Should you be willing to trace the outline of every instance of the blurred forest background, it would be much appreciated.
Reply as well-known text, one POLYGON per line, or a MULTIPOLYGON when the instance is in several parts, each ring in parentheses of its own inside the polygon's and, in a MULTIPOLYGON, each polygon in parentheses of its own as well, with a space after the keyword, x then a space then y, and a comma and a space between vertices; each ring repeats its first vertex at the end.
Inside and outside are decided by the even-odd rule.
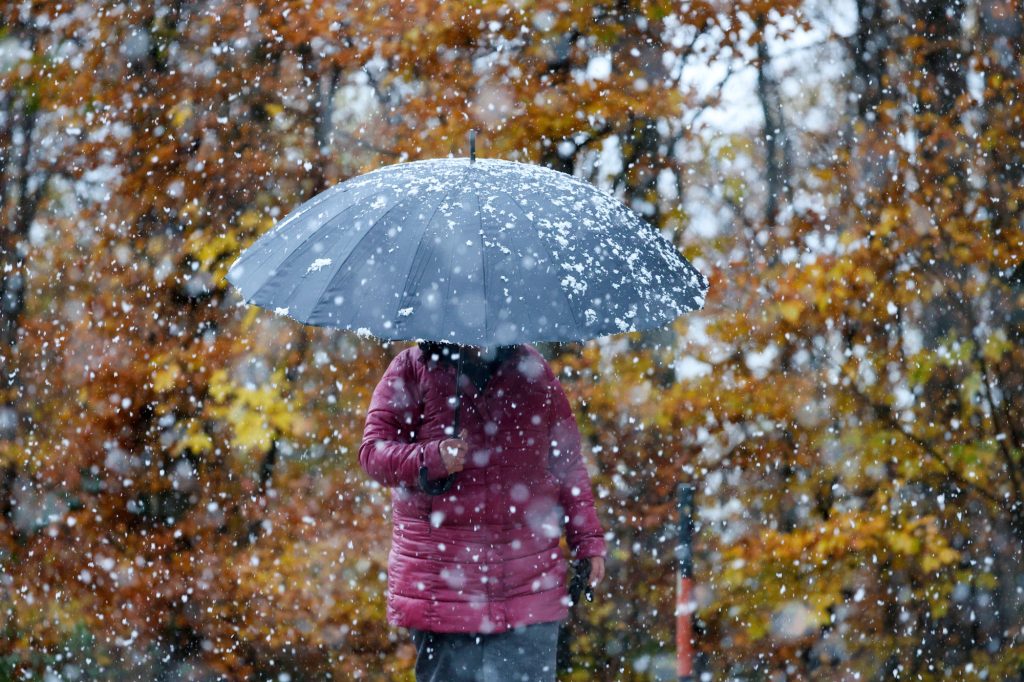
POLYGON ((0 679, 277 680, 412 680, 413 648, 383 618, 390 496, 362 473, 355 458, 369 394, 399 345, 311 327, 241 305, 222 277, 239 252, 298 203, 336 182, 385 164, 449 154, 465 156, 468 129, 480 129, 479 155, 538 163, 589 179, 641 212, 713 281, 707 308, 658 333, 622 335, 577 345, 542 345, 576 409, 610 546, 608 574, 573 641, 574 666, 563 680, 673 680, 675 483, 686 478, 698 485, 698 643, 712 680, 1023 680, 1024 666, 1024 15, 1019 0, 593 0, 365 0, 76 0, 10 0, 0 8, 0 679))

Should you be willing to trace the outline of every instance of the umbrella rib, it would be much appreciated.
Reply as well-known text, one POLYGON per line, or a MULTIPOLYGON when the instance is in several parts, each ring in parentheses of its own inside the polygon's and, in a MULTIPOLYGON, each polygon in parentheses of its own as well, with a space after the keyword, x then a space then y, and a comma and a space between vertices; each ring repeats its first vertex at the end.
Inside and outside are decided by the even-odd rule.
MULTIPOLYGON (((674 312, 667 318, 662 310, 656 306, 652 309, 651 293, 642 291, 637 284, 637 278, 633 277, 633 267, 627 264, 631 287, 636 294, 637 302, 643 306, 645 315, 650 321, 642 325, 642 329, 656 328, 675 319, 688 310, 682 308, 673 296, 673 301, 680 312, 674 312)), ((635 253, 647 252, 642 241, 636 246, 637 239, 641 239, 638 231, 646 231, 649 239, 655 241, 660 240, 665 241, 656 228, 645 219, 641 217, 637 222, 637 231, 633 231, 626 234, 635 253)), ((620 202, 616 209, 628 219, 631 215, 629 208, 620 202)), ((664 263, 665 255, 655 248, 652 253, 664 263)), ((681 257, 672 245, 672 251, 677 258, 681 257)), ((685 265, 691 269, 695 268, 684 260, 685 265)), ((640 332, 641 327, 634 324, 640 332)))
MULTIPOLYGON (((554 257, 549 246, 536 229, 534 221, 528 218, 517 200, 510 194, 501 190, 494 190, 494 191, 507 197, 534 229, 538 236, 538 240, 542 243, 549 256, 553 267, 555 266, 554 257)), ((583 329, 579 324, 578 318, 568 294, 559 282, 558 288, 562 293, 564 297, 575 326, 578 331, 583 331, 583 329)), ((556 281, 558 277, 557 272, 555 272, 556 281)))
MULTIPOLYGON (((319 235, 336 219, 351 209, 357 208, 358 204, 352 204, 338 211, 316 228, 297 245, 283 256, 274 267, 275 270, 282 265, 315 237, 319 235)), ((259 293, 273 279, 268 277, 259 285, 250 298, 250 300, 254 300, 259 293)), ((292 293, 296 287, 292 287, 292 293)), ((266 261, 263 265, 265 267, 266 261)))
MULTIPOLYGON (((413 253, 414 260, 433 221, 440 208, 448 199, 451 195, 453 190, 449 190, 443 196, 436 206, 428 221, 426 222, 415 250, 413 253)), ((401 326, 404 320, 398 315, 398 311, 402 308, 406 300, 405 296, 413 270, 410 263, 410 268, 402 287, 400 293, 399 299, 393 319, 399 320, 396 327, 401 326)), ((461 190, 469 171, 467 167, 456 186, 461 190)))
POLYGON ((479 218, 478 227, 478 236, 480 240, 481 264, 481 274, 483 298, 484 343, 488 343, 489 339, 489 318, 487 314, 489 301, 487 294, 487 286, 486 249, 483 232, 484 232, 482 210, 480 202, 479 195, 475 194, 477 206, 477 214, 479 218))
POLYGON ((271 230, 266 233, 269 236, 280 234, 284 228, 299 219, 304 217, 322 204, 332 199, 336 199, 352 190, 354 186, 346 186, 344 182, 333 187, 319 195, 312 197, 307 201, 310 205, 302 207, 292 216, 287 216, 271 230))
MULTIPOLYGON (((279 223, 259 237, 251 246, 256 247, 265 239, 265 245, 275 238, 279 238, 285 226, 289 225, 306 216, 330 199, 335 199, 348 193, 354 187, 343 182, 322 193, 330 196, 317 195, 308 200, 309 206, 301 207, 295 215, 287 216, 279 223), (331 191, 341 187, 342 191, 331 191)), ((298 245, 292 251, 285 254, 275 267, 279 267, 288 257, 293 252, 304 245, 306 241, 322 229, 318 226, 298 245)), ((268 250, 267 257, 258 264, 259 269, 265 267, 272 259, 275 251, 268 250)), ((327 222, 332 221, 351 207, 351 205, 334 214, 327 222)), ((264 282, 257 289, 249 299, 254 299, 257 293, 263 288, 264 282)), ((239 257, 231 266, 232 270, 243 258, 239 257)))
MULTIPOLYGON (((440 328, 443 329, 447 318, 449 309, 448 304, 451 290, 452 278, 452 266, 455 256, 455 250, 454 247, 451 251, 447 273, 447 285, 445 297, 443 300, 442 314, 440 328)), ((460 194, 465 184, 465 179, 469 172, 468 167, 459 185, 460 194)))
POLYGON ((349 252, 334 271, 332 275, 326 279, 324 286, 313 300, 313 304, 304 317, 311 318, 319 305, 321 298, 331 285, 355 252, 363 240, 373 231, 375 227, 393 211, 407 202, 419 198, 415 196, 407 196, 390 207, 368 226, 366 230, 355 242, 349 252))

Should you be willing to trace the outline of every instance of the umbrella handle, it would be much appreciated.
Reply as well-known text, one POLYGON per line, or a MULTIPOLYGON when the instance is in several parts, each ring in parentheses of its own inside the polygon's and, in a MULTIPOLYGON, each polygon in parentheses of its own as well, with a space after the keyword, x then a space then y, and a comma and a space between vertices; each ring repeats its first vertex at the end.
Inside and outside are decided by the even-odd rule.
POLYGON ((573 606, 580 602, 581 595, 585 594, 587 601, 593 601, 593 592, 589 582, 591 566, 589 557, 588 558, 578 559, 573 563, 573 573, 570 581, 569 592, 572 605, 573 606))
POLYGON ((426 466, 421 466, 419 470, 419 485, 421 490, 429 495, 435 496, 444 494, 450 489, 454 482, 455 476, 456 475, 452 474, 443 479, 438 479, 434 481, 428 480, 428 470, 426 466))
MULTIPOLYGON (((419 469, 419 486, 422 491, 433 496, 444 494, 452 487, 455 479, 455 474, 450 474, 446 478, 433 481, 428 481, 428 468, 422 464, 419 469)), ((460 350, 456 376, 455 407, 453 429, 452 434, 458 434, 461 402, 461 388, 459 380, 461 373, 463 358, 463 352, 460 350)))

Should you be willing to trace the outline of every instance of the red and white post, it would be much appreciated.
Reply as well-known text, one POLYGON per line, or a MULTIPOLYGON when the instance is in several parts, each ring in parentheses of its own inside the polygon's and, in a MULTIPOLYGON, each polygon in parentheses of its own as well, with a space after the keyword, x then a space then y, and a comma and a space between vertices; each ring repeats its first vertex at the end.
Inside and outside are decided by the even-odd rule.
POLYGON ((694 486, 682 482, 677 489, 677 508, 679 516, 679 532, 676 556, 678 564, 677 583, 676 624, 677 675, 679 682, 691 682, 695 681, 694 666, 694 640, 693 615, 696 609, 696 604, 693 593, 693 556, 692 545, 694 526, 694 486))

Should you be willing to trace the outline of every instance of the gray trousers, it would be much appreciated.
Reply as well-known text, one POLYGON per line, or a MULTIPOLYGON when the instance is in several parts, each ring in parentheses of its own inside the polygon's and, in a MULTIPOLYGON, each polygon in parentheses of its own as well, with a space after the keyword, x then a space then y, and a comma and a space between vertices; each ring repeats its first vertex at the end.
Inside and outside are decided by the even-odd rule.
POLYGON ((556 651, 560 621, 534 624, 496 634, 440 633, 410 629, 410 633, 417 652, 415 670, 416 682, 554 682, 556 678, 556 651))

